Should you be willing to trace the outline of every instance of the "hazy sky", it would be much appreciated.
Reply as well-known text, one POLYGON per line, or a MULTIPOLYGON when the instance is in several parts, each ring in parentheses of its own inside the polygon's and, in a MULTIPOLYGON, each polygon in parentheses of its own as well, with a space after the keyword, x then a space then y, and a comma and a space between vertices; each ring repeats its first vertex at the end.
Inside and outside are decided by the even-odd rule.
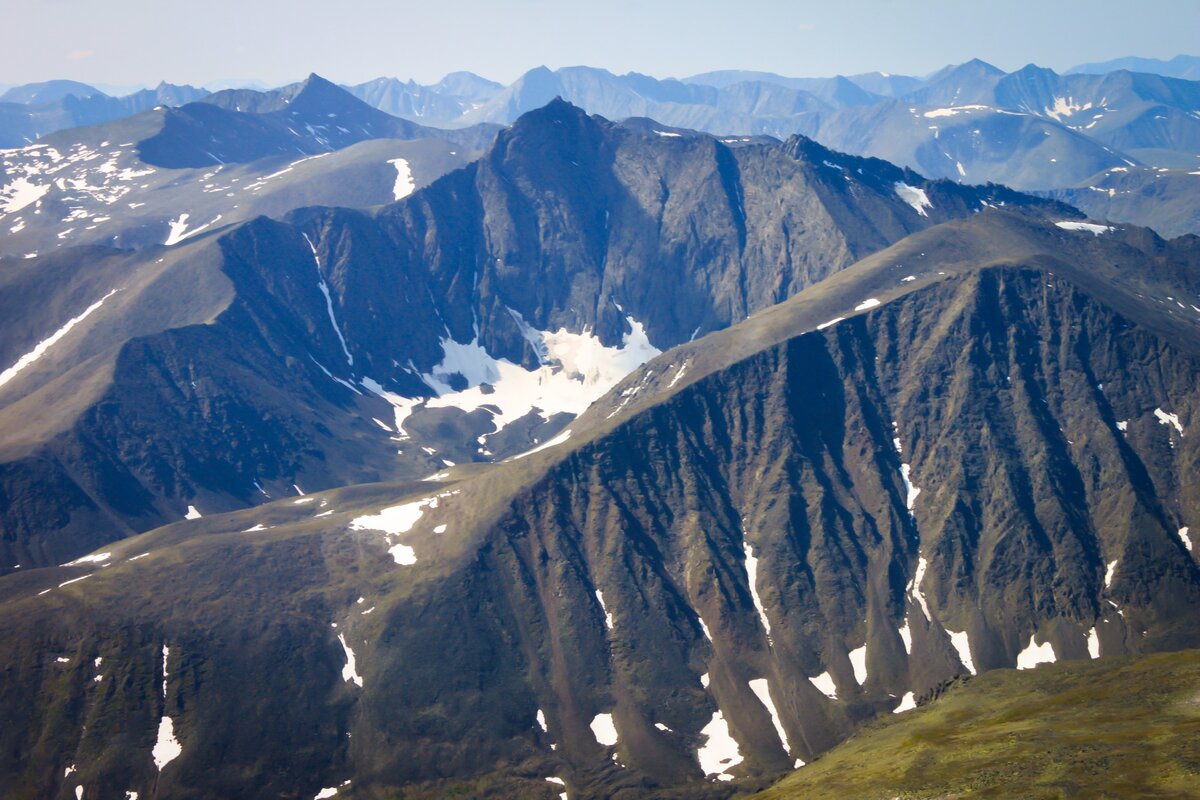
POLYGON ((202 84, 229 79, 256 79, 274 85, 296 80, 313 71, 339 82, 358 82, 382 75, 433 83, 448 71, 466 69, 506 83, 537 64, 555 67, 581 64, 666 77, 729 68, 765 70, 793 76, 816 76, 877 70, 918 75, 977 56, 1009 71, 1031 62, 1061 70, 1080 62, 1132 55, 1164 58, 1200 50, 1200 0, 791 0, 692 0, 683 3, 648 0, 421 0, 0 0, 7 37, 0 54, 0 85, 62 78, 117 85, 168 82, 202 84))

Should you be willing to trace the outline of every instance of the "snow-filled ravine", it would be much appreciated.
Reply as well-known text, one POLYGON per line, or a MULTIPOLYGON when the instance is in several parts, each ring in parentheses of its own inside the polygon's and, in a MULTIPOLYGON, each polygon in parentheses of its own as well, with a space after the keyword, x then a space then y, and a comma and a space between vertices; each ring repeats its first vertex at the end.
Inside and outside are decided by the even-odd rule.
POLYGON ((556 331, 540 331, 528 325, 518 312, 511 312, 523 335, 538 357, 539 366, 531 371, 509 360, 492 356, 476 338, 466 344, 447 337, 441 340, 443 359, 420 377, 436 396, 429 398, 405 398, 384 389, 380 384, 368 378, 361 385, 393 405, 395 430, 400 439, 408 438, 403 423, 416 409, 456 408, 468 413, 481 409, 492 415, 495 433, 534 411, 545 420, 561 413, 578 415, 635 369, 661 353, 647 338, 645 326, 630 315, 625 317, 629 327, 620 346, 606 346, 591 332, 573 333, 561 328, 556 331), (465 380, 467 387, 456 392, 450 384, 457 374, 465 380))

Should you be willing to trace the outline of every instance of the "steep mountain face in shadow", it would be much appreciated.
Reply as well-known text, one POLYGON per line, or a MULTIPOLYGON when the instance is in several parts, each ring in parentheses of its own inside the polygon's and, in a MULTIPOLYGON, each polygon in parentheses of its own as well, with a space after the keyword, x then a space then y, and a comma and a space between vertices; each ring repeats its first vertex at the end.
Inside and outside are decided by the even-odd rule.
MULTIPOLYGON (((828 749, 867 721, 934 696, 954 676, 1032 663, 1194 647, 1200 642, 1200 569, 1186 533, 1200 515, 1195 424, 1200 403, 1200 314, 1158 300, 1200 291, 1196 240, 1162 241, 1148 232, 1071 230, 1002 211, 931 228, 846 269, 750 320, 658 357, 627 380, 654 398, 602 422, 586 421, 566 443, 516 461, 456 472, 446 481, 337 490, 163 528, 64 569, 6 576, 0 583, 0 659, 9 677, 0 693, 5 715, 35 722, 3 733, 7 785, 48 794, 86 787, 216 798, 237 784, 262 797, 346 786, 357 795, 554 797, 565 787, 573 797, 722 797, 757 786, 828 749), (151 755, 162 717, 169 717, 181 753, 157 770, 151 755), (236 729, 256 731, 264 744, 230 750, 236 729)), ((618 406, 621 384, 598 407, 618 406)))
MULTIPOLYGON (((485 158, 374 214, 342 209, 299 210, 284 223, 258 219, 217 237, 138 255, 106 252, 106 271, 87 268, 94 254, 56 255, 54 270, 87 283, 65 302, 12 309, 21 334, 5 343, 5 361, 12 364, 96 299, 120 289, 84 323, 87 337, 71 338, 3 388, 6 519, 3 566, 61 563, 106 541, 181 518, 188 508, 224 512, 304 489, 427 476, 452 463, 501 459, 544 442, 631 369, 663 349, 742 320, 912 232, 1001 203, 1034 215, 1075 214, 1069 208, 1002 189, 935 182, 876 160, 845 157, 798 137, 786 143, 726 143, 702 134, 664 130, 649 121, 611 124, 560 101, 526 117, 499 137, 485 158)), ((23 294, 45 265, 35 260, 13 268, 13 299, 23 294)))

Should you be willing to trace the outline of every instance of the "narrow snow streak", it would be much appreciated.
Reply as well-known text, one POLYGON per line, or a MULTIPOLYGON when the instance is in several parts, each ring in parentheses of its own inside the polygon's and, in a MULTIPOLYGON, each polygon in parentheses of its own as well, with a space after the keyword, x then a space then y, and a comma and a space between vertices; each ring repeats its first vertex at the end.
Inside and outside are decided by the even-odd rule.
POLYGON ((788 738, 775 705, 770 695, 768 681, 764 678, 749 681, 749 686, 768 711, 785 752, 790 752, 790 746, 788 738))
POLYGON ((769 646, 771 642, 771 628, 760 596, 757 589, 757 568, 758 560, 753 554, 753 550, 749 542, 744 542, 745 566, 752 600, 764 629, 769 646))
POLYGON ((77 325, 101 307, 103 302, 121 289, 113 289, 86 309, 79 315, 71 319, 50 336, 36 345, 34 349, 20 358, 12 366, 0 373, 0 387, 11 380, 19 373, 46 353, 52 346, 58 342, 77 325))
POLYGON ((613 615, 607 610, 601 590, 596 590, 595 595, 605 619, 606 628, 609 630, 613 630, 613 615))
POLYGON ((926 599, 920 587, 924 577, 928 565, 925 557, 919 557, 916 571, 907 588, 910 595, 919 605, 927 621, 931 621, 931 616, 926 599))
POLYGON ((325 299, 329 318, 332 326, 338 338, 349 365, 353 367, 353 358, 349 351, 344 337, 336 318, 331 294, 322 272, 319 258, 314 244, 307 234, 302 234, 309 246, 316 265, 319 288, 325 299))
POLYGON ((1180 528, 1178 531, 1178 535, 1185 547, 1190 553, 1193 549, 1193 544, 1189 535, 1189 527, 1185 526, 1180 528))
POLYGON ((531 449, 517 455, 513 456, 511 460, 517 460, 549 448, 554 447, 567 441, 570 437, 572 432, 571 429, 567 429, 551 439, 531 449))

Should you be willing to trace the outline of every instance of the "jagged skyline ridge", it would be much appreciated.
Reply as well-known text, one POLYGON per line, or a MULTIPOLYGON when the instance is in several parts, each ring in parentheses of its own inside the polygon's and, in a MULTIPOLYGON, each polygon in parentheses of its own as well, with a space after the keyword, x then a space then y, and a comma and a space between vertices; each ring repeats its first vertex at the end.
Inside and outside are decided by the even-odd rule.
POLYGON ((667 77, 728 68, 756 69, 794 75, 815 76, 882 70, 920 75, 977 56, 1009 71, 1032 61, 1061 70, 1078 63, 1131 55, 1168 58, 1191 48, 1191 34, 1200 22, 1200 8, 1186 0, 1163 0, 1145 5, 1133 19, 1119 0, 1100 0, 1083 15, 1074 7, 1019 0, 1001 7, 936 0, 918 5, 869 0, 837 5, 754 0, 737 8, 709 0, 682 5, 617 2, 604 6, 527 0, 498 6, 473 0, 448 8, 358 0, 339 6, 337 14, 313 0, 297 0, 283 16, 267 4, 245 5, 222 0, 206 5, 203 14, 179 4, 158 4, 149 15, 130 0, 100 6, 75 0, 56 0, 9 9, 5 20, 10 29, 31 32, 0 56, 0 83, 9 85, 61 77, 124 87, 168 81, 216 87, 233 79, 281 85, 315 70, 339 82, 358 82, 385 74, 431 83, 451 71, 465 69, 505 83, 541 62, 551 67, 588 64, 667 77), (54 31, 42 40, 37 31, 54 31))

